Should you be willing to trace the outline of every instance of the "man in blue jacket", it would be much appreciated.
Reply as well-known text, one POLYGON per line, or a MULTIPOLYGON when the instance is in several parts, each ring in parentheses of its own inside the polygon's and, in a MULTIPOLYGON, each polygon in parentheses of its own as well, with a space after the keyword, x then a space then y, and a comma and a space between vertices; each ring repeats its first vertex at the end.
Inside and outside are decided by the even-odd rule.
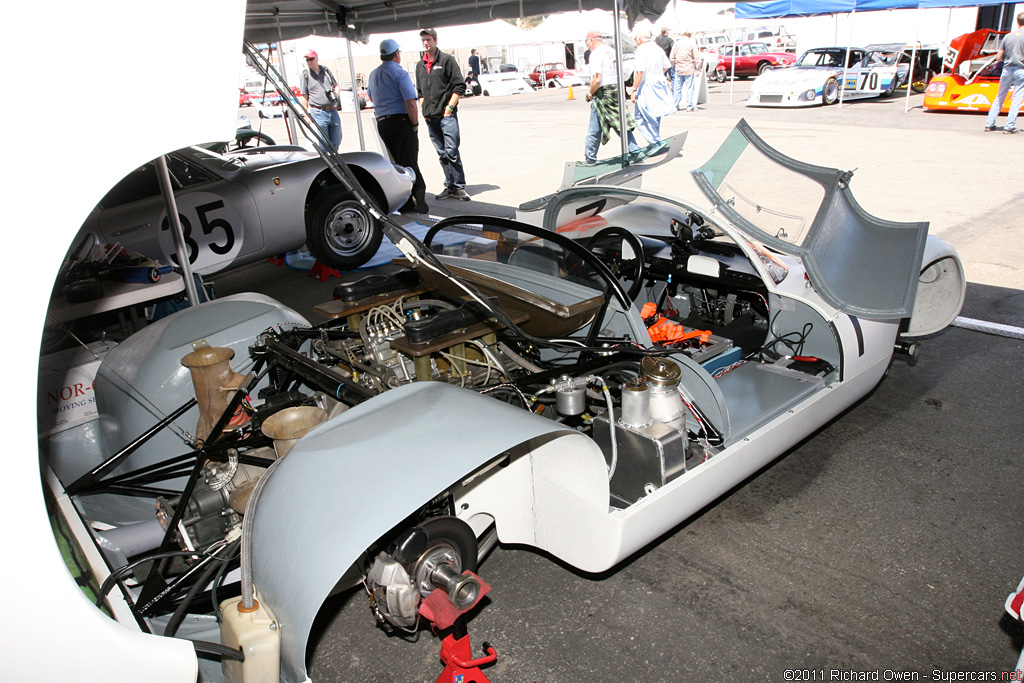
POLYGON ((430 138, 438 154, 445 178, 445 189, 434 197, 438 200, 453 198, 469 202, 470 197, 465 190, 465 175, 459 151, 460 135, 457 113, 458 102, 466 90, 466 85, 458 65, 454 57, 437 49, 437 32, 433 29, 423 29, 420 34, 425 53, 416 68, 417 88, 430 138))

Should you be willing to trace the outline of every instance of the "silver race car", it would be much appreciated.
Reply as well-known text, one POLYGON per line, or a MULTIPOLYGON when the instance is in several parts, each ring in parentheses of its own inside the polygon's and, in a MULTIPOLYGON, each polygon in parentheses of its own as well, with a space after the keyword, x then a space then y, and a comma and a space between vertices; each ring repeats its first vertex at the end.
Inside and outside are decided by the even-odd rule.
MULTIPOLYGON (((361 267, 376 251, 383 238, 380 223, 339 184, 319 155, 297 146, 282 145, 245 148, 221 154, 201 146, 186 147, 166 156, 178 211, 193 272, 209 274, 294 250, 306 244, 319 261, 333 268, 345 270, 361 267)), ((102 199, 83 225, 82 231, 171 266, 180 263, 153 161, 126 176, 102 199)), ((385 212, 395 211, 409 199, 414 178, 413 170, 392 164, 378 153, 356 152, 343 155, 361 185, 385 212)))
POLYGON ((848 100, 887 96, 895 92, 897 88, 906 83, 909 68, 907 64, 895 64, 891 53, 860 48, 829 47, 809 50, 800 56, 794 65, 787 68, 767 71, 756 78, 751 87, 746 106, 799 107, 835 103, 841 99, 848 100))
MULTIPOLYGON (((438 595, 462 610, 479 596, 478 563, 497 542, 531 545, 585 572, 603 572, 643 548, 836 417, 879 383, 896 353, 913 353, 919 337, 942 330, 961 310, 966 282, 957 252, 919 223, 893 223, 864 213, 849 190, 852 173, 803 163, 776 152, 741 121, 713 158, 690 174, 700 191, 685 200, 586 179, 524 207, 519 220, 480 216, 451 217, 435 225, 422 241, 398 233, 392 238, 405 255, 398 267, 339 285, 317 312, 328 321, 314 326, 279 302, 257 295, 234 295, 183 311, 147 327, 106 353, 94 385, 99 418, 41 441, 54 496, 84 517, 78 544, 102 547, 113 572, 99 561, 97 599, 128 625, 219 646, 228 680, 307 680, 306 649, 313 622, 327 595, 349 588, 364 594, 378 621, 392 629, 415 629, 423 602, 438 595), (436 255, 429 246, 443 233, 469 238, 462 256, 436 255), (145 564, 148 574, 135 574, 141 557, 185 555, 189 563, 145 564), (223 599, 219 624, 206 588, 223 599), (772 184, 762 182, 766 168, 776 169, 772 184)), ((674 146, 668 140, 643 152, 655 156, 674 146)))

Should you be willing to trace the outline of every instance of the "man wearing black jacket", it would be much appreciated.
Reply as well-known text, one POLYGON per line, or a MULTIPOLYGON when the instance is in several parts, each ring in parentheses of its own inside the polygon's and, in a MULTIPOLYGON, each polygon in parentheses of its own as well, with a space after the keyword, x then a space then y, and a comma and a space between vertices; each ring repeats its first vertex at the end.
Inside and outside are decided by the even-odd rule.
POLYGON ((465 175, 459 151, 460 135, 457 113, 457 107, 459 100, 466 90, 466 85, 455 58, 437 49, 437 32, 433 29, 423 29, 420 34, 425 53, 416 67, 417 89, 430 138, 438 154, 445 178, 445 189, 434 197, 438 200, 453 198, 469 202, 470 198, 465 189, 465 175))

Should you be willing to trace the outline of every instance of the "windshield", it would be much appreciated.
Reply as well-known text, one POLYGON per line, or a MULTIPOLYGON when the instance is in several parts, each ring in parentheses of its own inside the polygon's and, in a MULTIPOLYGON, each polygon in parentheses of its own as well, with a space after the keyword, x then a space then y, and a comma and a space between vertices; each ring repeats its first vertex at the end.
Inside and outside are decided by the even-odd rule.
POLYGON ((801 244, 825 196, 824 188, 817 182, 779 163, 749 144, 737 128, 728 137, 716 155, 700 169, 723 200, 738 214, 764 232, 787 242, 801 244))
POLYGON ((811 50, 801 55, 795 66, 813 67, 828 66, 841 66, 843 61, 843 52, 838 50, 831 51, 819 50, 811 50))
POLYGON ((721 215, 747 235, 772 249, 801 258, 815 289, 832 307, 856 315, 886 319, 905 318, 911 314, 927 231, 927 223, 899 223, 880 219, 865 212, 853 197, 849 185, 853 173, 808 164, 786 156, 764 143, 742 119, 712 158, 692 174, 696 182, 721 215))
POLYGON ((745 47, 749 50, 749 54, 760 54, 768 52, 767 46, 763 43, 753 43, 745 47))

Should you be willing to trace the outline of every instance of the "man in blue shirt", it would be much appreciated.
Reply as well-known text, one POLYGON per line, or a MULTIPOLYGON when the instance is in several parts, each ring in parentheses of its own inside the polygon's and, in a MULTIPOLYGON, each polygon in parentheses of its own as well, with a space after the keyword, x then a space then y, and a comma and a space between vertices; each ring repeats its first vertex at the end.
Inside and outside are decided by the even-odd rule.
POLYGON ((413 212, 427 214, 428 208, 425 199, 425 184, 418 166, 418 137, 419 117, 417 103, 417 91, 408 72, 401 67, 401 53, 398 43, 392 39, 385 39, 380 44, 380 57, 382 64, 370 73, 368 84, 369 96, 373 103, 379 134, 394 162, 413 169, 416 175, 411 199, 399 210, 403 213, 413 212))

